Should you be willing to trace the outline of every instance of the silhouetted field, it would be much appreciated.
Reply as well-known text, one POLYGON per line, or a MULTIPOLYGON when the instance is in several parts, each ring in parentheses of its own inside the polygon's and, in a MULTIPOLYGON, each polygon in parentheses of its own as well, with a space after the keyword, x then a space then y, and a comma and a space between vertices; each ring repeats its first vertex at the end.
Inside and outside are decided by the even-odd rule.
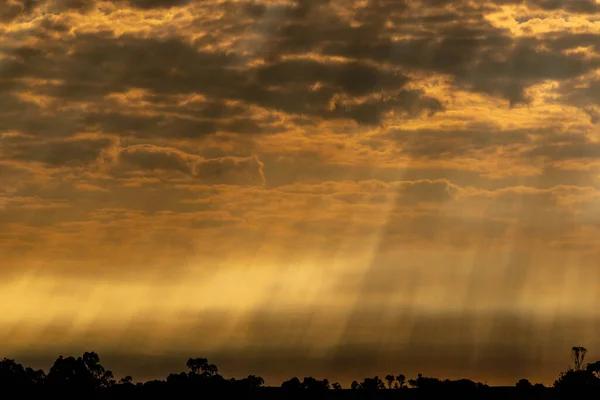
POLYGON ((219 399, 242 398, 272 400, 284 398, 291 399, 311 398, 344 399, 427 399, 568 399, 580 397, 600 397, 600 361, 584 364, 586 348, 573 346, 571 355, 574 366, 565 372, 560 372, 552 387, 531 383, 526 379, 520 379, 513 387, 493 387, 467 379, 455 380, 443 380, 418 374, 416 378, 408 379, 403 375, 386 375, 383 380, 377 376, 352 382, 349 388, 344 388, 338 383, 330 383, 327 379, 303 378, 294 377, 284 382, 278 387, 265 387, 262 377, 251 375, 242 379, 228 379, 219 374, 218 367, 204 358, 190 358, 186 365, 189 371, 169 374, 166 379, 135 383, 130 375, 117 381, 110 370, 105 369, 100 363, 100 358, 96 353, 88 352, 77 358, 59 356, 47 374, 43 371, 25 367, 10 359, 0 360, 0 398, 117 399, 219 399))

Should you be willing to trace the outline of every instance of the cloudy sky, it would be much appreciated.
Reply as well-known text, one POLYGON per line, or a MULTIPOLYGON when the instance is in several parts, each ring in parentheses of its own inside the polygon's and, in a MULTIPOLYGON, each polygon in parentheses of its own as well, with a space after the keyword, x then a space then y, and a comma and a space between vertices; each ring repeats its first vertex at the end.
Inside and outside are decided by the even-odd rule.
POLYGON ((522 377, 549 384, 568 366, 570 347, 583 344, 599 359, 600 213, 600 2, 593 0, 282 0, 256 1, 112 0, 3 0, 0 9, 0 332, 2 355, 47 370, 56 356, 94 350, 114 373, 145 380, 184 370, 188 356, 207 357, 227 376, 262 375, 270 385, 295 376, 313 376, 342 382, 388 373, 474 379, 494 384, 512 384, 522 377))

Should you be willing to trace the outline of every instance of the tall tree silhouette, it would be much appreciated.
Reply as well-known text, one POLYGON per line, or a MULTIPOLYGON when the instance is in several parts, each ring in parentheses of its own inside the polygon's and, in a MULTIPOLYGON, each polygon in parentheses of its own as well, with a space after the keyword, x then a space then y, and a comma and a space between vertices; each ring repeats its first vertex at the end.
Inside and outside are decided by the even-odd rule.
POLYGON ((553 383, 554 388, 565 390, 566 389, 575 389, 585 387, 600 387, 600 380, 594 371, 595 367, 594 363, 588 365, 588 368, 584 368, 584 362, 587 349, 581 346, 576 346, 571 349, 571 358, 574 363, 574 368, 570 368, 565 372, 560 372, 558 379, 553 383))
POLYGON ((100 363, 100 359, 97 353, 93 352, 85 352, 82 357, 83 362, 89 371, 92 377, 93 382, 96 387, 107 387, 116 384, 112 371, 105 369, 100 363))
POLYGON ((392 389, 392 386, 395 380, 395 377, 392 375, 387 374, 385 378, 387 382, 388 386, 388 389, 392 389))
POLYGON ((90 388, 94 388, 94 381, 92 375, 81 358, 67 357, 66 358, 61 355, 54 363, 47 376, 46 382, 51 385, 56 386, 67 387, 90 388))
POLYGON ((113 386, 116 382, 111 371, 106 369, 101 365, 99 356, 93 352, 85 352, 83 356, 76 359, 72 357, 65 358, 61 356, 55 361, 48 374, 46 381, 51 385, 81 387, 90 388, 97 388, 113 386))
POLYGON ((583 369, 583 365, 586 353, 587 353, 587 349, 581 346, 575 346, 574 348, 573 346, 571 353, 571 357, 575 365, 575 370, 580 371, 583 369))
POLYGON ((402 374, 400 374, 396 376, 396 380, 398 384, 400 389, 404 388, 404 387, 406 383, 406 377, 402 374))

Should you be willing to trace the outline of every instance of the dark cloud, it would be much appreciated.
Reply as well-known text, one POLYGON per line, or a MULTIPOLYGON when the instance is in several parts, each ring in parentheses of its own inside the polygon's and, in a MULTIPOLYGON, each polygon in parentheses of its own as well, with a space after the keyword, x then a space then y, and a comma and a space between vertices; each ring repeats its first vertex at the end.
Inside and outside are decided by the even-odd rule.
POLYGON ((257 70, 255 75, 261 84, 278 86, 283 84, 292 86, 299 85, 306 87, 317 83, 321 83, 339 89, 352 96, 360 96, 384 90, 398 90, 408 82, 410 78, 398 73, 387 73, 375 67, 357 63, 327 62, 318 62, 308 59, 302 60, 288 60, 270 64, 257 70))
MULTIPOLYGON (((358 63, 319 62, 315 60, 293 61, 276 61, 267 65, 241 70, 236 56, 232 54, 200 51, 179 39, 158 40, 137 38, 132 36, 110 37, 103 35, 82 34, 62 47, 58 45, 40 50, 25 47, 11 50, 17 58, 4 66, 5 79, 34 78, 59 80, 59 84, 43 85, 36 89, 42 94, 66 101, 93 101, 111 93, 121 93, 134 88, 145 89, 156 95, 203 93, 213 105, 222 104, 227 98, 289 113, 327 118, 350 118, 360 123, 377 124, 384 112, 397 109, 402 113, 417 114, 423 109, 433 113, 444 108, 437 99, 424 96, 421 91, 402 89, 409 79, 399 73, 390 73, 378 68, 358 63), (374 99, 358 103, 353 97, 379 93, 383 89, 393 92, 384 100, 374 99), (331 109, 334 102, 339 106, 331 109), (318 83, 323 86, 314 88, 318 83), (341 95, 344 99, 336 100, 341 95)), ((200 132, 211 129, 209 121, 208 126, 195 128, 200 132)), ((218 111, 208 109, 206 113, 218 111)), ((240 126, 249 127, 247 122, 240 126)))
POLYGON ((600 79, 591 78, 587 80, 585 85, 581 85, 576 79, 571 81, 565 82, 561 84, 557 91, 565 102, 574 106, 579 107, 590 116, 591 123, 597 123, 599 115, 597 107, 600 102, 600 79))
MULTIPOLYGON (((301 17, 287 17, 279 23, 276 33, 267 38, 271 54, 296 54, 306 52, 317 52, 327 55, 379 62, 417 70, 448 74, 455 77, 455 83, 464 88, 506 98, 512 105, 527 102, 524 92, 526 88, 545 79, 563 80, 580 75, 597 67, 599 62, 574 55, 563 54, 557 51, 540 51, 539 47, 546 40, 529 38, 515 39, 508 30, 493 26, 485 17, 485 12, 494 8, 491 4, 473 5, 467 2, 450 2, 441 1, 427 2, 427 9, 408 9, 404 2, 370 1, 368 6, 356 8, 355 18, 363 24, 353 27, 348 20, 343 20, 331 10, 323 10, 301 17), (393 40, 392 36, 404 35, 408 37, 393 40), (455 7, 451 12, 445 7, 451 4, 455 7)), ((546 8, 551 8, 551 3, 544 3, 546 8)))
MULTIPOLYGON (((41 198, 32 198, 30 203, 21 203, 17 201, 10 202, 10 198, 6 207, 0 208, 0 224, 4 227, 3 229, 11 230, 11 223, 13 227, 10 236, 2 237, 3 240, 9 241, 18 241, 28 247, 28 251, 34 251, 33 247, 44 244, 43 233, 33 234, 29 230, 25 232, 21 233, 14 229, 14 224, 41 229, 61 224, 80 221, 86 217, 86 213, 80 209, 72 206, 67 201, 59 202, 54 202, 47 201, 41 198)), ((7 264, 4 273, 14 272, 16 270, 7 264)))
POLYGON ((26 4, 23 0, 22 2, 18 1, 11 2, 7 1, 0 9, 0 22, 8 23, 20 15, 22 15, 26 10, 26 4))
POLYGON ((393 139, 394 145, 400 152, 413 158, 428 159, 450 159, 466 156, 475 156, 479 153, 490 154, 509 148, 515 150, 503 156, 526 160, 531 160, 539 157, 554 161, 583 158, 597 158, 599 153, 598 146, 587 136, 590 127, 574 125, 566 130, 558 126, 535 128, 503 129, 493 124, 471 123, 456 129, 417 129, 413 130, 397 129, 391 129, 384 133, 372 136, 362 141, 364 145, 376 149, 388 143, 388 139, 393 139))
POLYGON ((482 151, 491 152, 501 147, 524 145, 532 145, 534 138, 539 138, 545 135, 552 136, 557 134, 556 130, 543 128, 535 129, 520 129, 506 130, 492 124, 468 124, 463 127, 455 129, 418 129, 414 130, 392 129, 384 133, 365 140, 364 144, 376 149, 380 144, 380 140, 387 141, 387 139, 392 138, 396 147, 404 154, 417 158, 434 159, 448 159, 460 156, 472 156, 475 152, 482 151))
POLYGON ((2 139, 4 157, 17 160, 42 162, 51 166, 58 167, 68 166, 70 167, 85 166, 90 164, 97 160, 103 150, 109 147, 114 142, 110 139, 104 138, 80 138, 47 142, 42 142, 29 138, 23 139, 18 137, 12 140, 8 139, 2 139))
POLYGON ((167 148, 162 148, 150 145, 139 145, 121 149, 119 156, 120 162, 127 164, 131 164, 139 168, 149 170, 157 169, 178 171, 187 174, 193 174, 195 157, 181 152, 175 149, 167 148))
POLYGON ((190 3, 193 0, 128 0, 128 4, 135 8, 143 9, 162 8, 180 7, 190 3))
POLYGON ((75 10, 82 12, 84 12, 92 10, 96 3, 96 0, 45 0, 49 5, 48 9, 52 12, 57 12, 59 13, 64 11, 75 10))
POLYGON ((545 45, 555 51, 561 51, 578 48, 579 47, 592 47, 592 49, 600 49, 600 35, 593 33, 571 33, 559 32, 557 33, 551 33, 543 35, 542 39, 545 45))
MULTIPOLYGON (((262 134, 282 132, 284 128, 280 126, 265 124, 251 118, 238 118, 225 120, 186 118, 162 115, 148 116, 132 113, 128 114, 117 112, 91 112, 85 116, 85 122, 81 124, 83 127, 97 129, 103 132, 108 133, 141 138, 170 138, 174 139, 181 138, 199 138, 219 132, 246 134, 262 134)), ((182 112, 186 111, 185 107, 182 107, 182 112)))
POLYGON ((600 158, 600 143, 588 141, 576 140, 573 142, 540 145, 531 150, 524 153, 524 156, 545 158, 554 161, 561 161, 581 159, 596 159, 600 158))
POLYGON ((529 159, 538 158, 550 161, 560 161, 584 159, 594 159, 600 157, 600 144, 596 142, 588 136, 589 128, 583 127, 583 129, 574 125, 569 131, 563 132, 555 132, 551 134, 540 136, 536 142, 535 145, 521 152, 521 156, 529 159))
MULTIPOLYGON (((513 39, 509 31, 494 26, 485 19, 485 6, 474 6, 462 1, 451 11, 446 10, 447 2, 427 2, 427 13, 410 8, 403 2, 371 1, 368 7, 357 7, 355 18, 363 24, 355 26, 335 13, 329 2, 302 2, 283 10, 283 18, 277 21, 275 32, 267 33, 262 48, 273 56, 267 65, 243 71, 239 69, 239 60, 234 54, 200 51, 178 39, 158 40, 124 36, 117 38, 81 34, 71 43, 73 52, 67 53, 66 47, 49 57, 48 50, 28 57, 25 69, 22 64, 8 64, 5 76, 27 76, 66 80, 63 84, 46 88, 53 95, 73 100, 79 94, 90 97, 134 87, 145 88, 157 93, 181 93, 200 92, 215 98, 232 98, 296 114, 315 115, 326 118, 349 118, 361 123, 378 123, 383 112, 395 108, 406 110, 405 97, 382 107, 370 103, 349 113, 329 113, 326 109, 336 95, 343 93, 353 96, 368 94, 386 88, 393 91, 408 81, 405 76, 384 73, 381 69, 355 62, 346 64, 328 62, 279 60, 281 55, 310 52, 389 64, 404 68, 448 74, 455 77, 456 84, 465 88, 507 98, 512 105, 527 101, 524 92, 526 88, 545 79, 564 80, 578 76, 600 65, 598 60, 584 58, 575 54, 563 54, 557 49, 539 50, 541 44, 547 44, 544 38, 513 39), (410 37, 392 40, 391 33, 398 35, 405 31, 410 37), (325 86, 317 91, 309 89, 319 80, 325 86)), ((135 5, 144 8, 181 5, 181 1, 140 1, 135 5)), ((425 99, 418 107, 435 111, 442 110, 441 105, 433 99, 425 99)), ((539 3, 542 8, 550 10, 562 7, 559 1, 539 3)), ((88 2, 71 0, 64 5, 73 8, 80 8, 88 2)), ((253 14, 258 18, 264 17, 263 8, 247 3, 247 7, 258 8, 253 14)), ((411 92, 411 96, 422 96, 417 92, 411 92)), ((557 42, 568 39, 554 38, 557 42)))
POLYGON ((7 112, 0 111, 0 123, 6 131, 17 131, 27 135, 49 138, 64 137, 69 137, 77 133, 82 124, 78 121, 81 117, 81 113, 71 111, 59 112, 55 114, 45 113, 42 108, 30 103, 20 101, 12 104, 8 103, 2 103, 13 109, 7 112))
POLYGON ((10 22, 18 17, 22 16, 26 18, 30 16, 31 13, 39 9, 43 9, 48 12, 57 13, 74 10, 84 12, 92 10, 97 0, 4 0, 4 3, 0 9, 0 21, 5 22, 10 22))
POLYGON ((408 183, 401 185, 397 199, 398 204, 407 205, 415 205, 423 202, 427 203, 431 202, 436 203, 442 203, 451 200, 458 190, 458 187, 452 184, 448 181, 441 180, 437 181, 422 180, 421 181, 406 182, 408 183))
POLYGON ((512 0, 507 1, 503 1, 504 3, 517 4, 524 4, 531 8, 547 11, 563 11, 571 13, 579 13, 594 14, 600 12, 600 5, 594 0, 566 1, 558 0, 512 0))
POLYGON ((121 150, 119 156, 119 164, 117 168, 131 169, 176 171, 194 177, 205 184, 228 184, 251 185, 260 185, 264 183, 263 171, 263 165, 261 161, 255 158, 242 158, 226 157, 214 159, 206 159, 171 148, 164 148, 151 145, 134 145, 121 150))

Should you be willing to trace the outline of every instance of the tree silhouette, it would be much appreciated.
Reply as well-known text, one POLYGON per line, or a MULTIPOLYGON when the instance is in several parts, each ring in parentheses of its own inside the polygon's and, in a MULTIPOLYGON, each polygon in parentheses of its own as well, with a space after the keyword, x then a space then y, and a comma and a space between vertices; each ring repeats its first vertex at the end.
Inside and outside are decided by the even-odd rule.
POLYGON ((575 365, 575 370, 580 371, 583 369, 583 365, 586 353, 587 353, 587 349, 581 346, 575 346, 574 348, 573 346, 571 353, 571 357, 575 365))
POLYGON ((365 390, 372 391, 385 388, 385 386, 382 380, 377 376, 373 377, 375 378, 365 378, 361 384, 360 385, 361 388, 365 390))
MULTIPOLYGON (((59 356, 51 368, 45 381, 51 385, 62 386, 92 388, 102 388, 112 386, 116 384, 112 371, 106 369, 101 365, 99 355, 93 352, 85 352, 83 356, 76 358, 59 356)), ((40 375, 38 371, 37 375, 40 375)))
POLYGON ((471 391, 478 388, 483 386, 480 384, 468 379, 464 379, 452 380, 447 379, 442 382, 436 378, 425 378, 426 380, 424 386, 428 388, 440 388, 442 387, 456 391, 463 392, 471 391))
POLYGON ((580 370, 570 369, 565 372, 561 372, 558 379, 554 383, 554 388, 561 389, 574 389, 586 387, 593 387, 598 386, 599 379, 595 376, 593 372, 586 370, 580 370))
POLYGON ((213 376, 217 374, 218 370, 217 366, 213 364, 209 364, 207 358, 191 358, 187 361, 186 365, 190 370, 190 375, 196 375, 213 376))
POLYGON ((218 374, 218 367, 214 364, 210 364, 206 358, 189 358, 186 365, 190 370, 187 377, 179 376, 170 376, 172 382, 182 384, 187 383, 204 386, 208 385, 213 386, 225 385, 227 380, 218 374))
POLYGON ((4 387, 7 386, 24 386, 22 385, 36 386, 42 384, 45 378, 45 373, 41 370, 36 371, 28 367, 26 368, 15 362, 15 360, 4 358, 0 363, 0 386, 4 387))
POLYGON ((299 379, 300 378, 294 377, 287 381, 284 381, 281 385, 282 388, 289 390, 297 390, 302 388, 302 384, 299 379))
POLYGON ((173 373, 169 374, 167 378, 167 383, 172 384, 178 385, 187 384, 190 382, 190 377, 187 373, 182 372, 178 374, 173 373))
POLYGON ((597 362, 589 363, 585 369, 592 373, 595 374, 596 377, 600 378, 600 361, 595 361, 597 362))
POLYGON ((100 359, 97 353, 93 352, 85 352, 81 358, 83 362, 87 368, 90 372, 93 382, 96 387, 106 387, 113 386, 116 382, 113 375, 112 371, 105 369, 100 363, 100 359))
POLYGON ((533 386, 529 380, 527 379, 520 379, 516 384, 515 386, 520 389, 531 389, 533 386))
MULTIPOLYGON (((208 389, 217 389, 223 392, 223 397, 228 397, 227 390, 235 390, 231 393, 236 396, 245 391, 256 391, 256 393, 276 393, 264 388, 264 379, 253 374, 241 379, 226 379, 219 375, 217 366, 209 363, 206 358, 189 358, 186 364, 190 372, 172 373, 163 380, 152 380, 145 383, 133 384, 132 376, 125 376, 117 382, 111 371, 104 368, 97 353, 87 351, 80 358, 58 356, 46 376, 42 370, 36 371, 18 364, 13 360, 4 358, 0 363, 0 388, 35 388, 35 390, 50 390, 48 398, 53 396, 55 388, 77 390, 60 392, 74 394, 80 398, 84 397, 107 398, 95 396, 94 392, 116 394, 116 399, 134 398, 137 394, 150 393, 167 398, 175 397, 179 390, 191 390, 194 395, 208 389)), ((559 375, 550 390, 567 391, 567 396, 572 396, 574 390, 582 388, 593 388, 600 389, 600 361, 589 363, 584 367, 584 362, 587 351, 584 347, 579 346, 571 348, 571 357, 575 365, 559 375)), ((485 384, 467 379, 450 380, 426 377, 419 373, 415 379, 408 380, 409 385, 416 389, 440 389, 454 393, 461 393, 461 398, 472 398, 462 395, 490 388, 485 384)), ((329 391, 339 392, 342 388, 338 382, 331 384, 328 379, 318 379, 308 376, 301 381, 297 376, 281 384, 281 389, 293 391, 292 398, 299 394, 322 396, 329 391)), ((353 381, 350 387, 354 390, 360 390, 368 397, 386 386, 379 376, 358 381, 353 381)), ((536 396, 548 393, 543 384, 533 384, 527 379, 523 378, 516 383, 514 389, 522 391, 517 397, 523 394, 536 396)), ((406 380, 404 375, 400 374, 396 376, 386 375, 387 388, 405 388, 406 380)), ((407 389, 407 396, 411 397, 412 389, 407 389)), ((393 394, 384 390, 384 396, 393 394)), ((341 391, 337 396, 346 392, 341 391)))
POLYGON ((186 365, 190 370, 190 374, 198 374, 201 370, 202 366, 206 365, 209 361, 205 358, 191 358, 187 361, 186 365))
POLYGON ((118 384, 122 385, 133 386, 133 382, 132 384, 133 378, 130 376, 126 376, 119 380, 118 384))
POLYGON ((410 379, 408 380, 408 384, 413 387, 418 387, 418 380, 423 378, 421 377, 423 377, 421 373, 418 373, 417 378, 418 379, 410 379))
POLYGON ((250 375, 245 379, 248 384, 248 387, 252 388, 256 388, 260 387, 264 385, 264 380, 263 378, 259 376, 250 375))
POLYGON ((95 387, 94 377, 81 357, 77 358, 71 357, 64 358, 63 356, 59 356, 59 358, 55 361, 48 374, 46 381, 50 385, 66 387, 74 387, 90 389, 95 387))
POLYGON ((330 389, 330 385, 328 380, 326 379, 322 380, 318 380, 312 377, 305 377, 303 381, 302 382, 301 386, 303 389, 312 390, 325 390, 330 389))
POLYGON ((385 379, 386 379, 388 385, 388 389, 392 389, 392 386, 395 380, 395 377, 392 375, 386 375, 385 379))
POLYGON ((443 384, 443 382, 437 378, 425 377, 420 373, 419 373, 416 379, 409 379, 409 383, 412 387, 420 389, 435 389, 440 388, 443 384))
POLYGON ((254 390, 264 385, 264 380, 262 377, 251 375, 247 376, 249 377, 238 380, 232 378, 230 381, 233 387, 237 389, 250 390, 254 390))
POLYGON ((404 388, 406 381, 406 377, 402 374, 400 374, 396 376, 396 380, 399 385, 400 390, 401 389, 404 388))

